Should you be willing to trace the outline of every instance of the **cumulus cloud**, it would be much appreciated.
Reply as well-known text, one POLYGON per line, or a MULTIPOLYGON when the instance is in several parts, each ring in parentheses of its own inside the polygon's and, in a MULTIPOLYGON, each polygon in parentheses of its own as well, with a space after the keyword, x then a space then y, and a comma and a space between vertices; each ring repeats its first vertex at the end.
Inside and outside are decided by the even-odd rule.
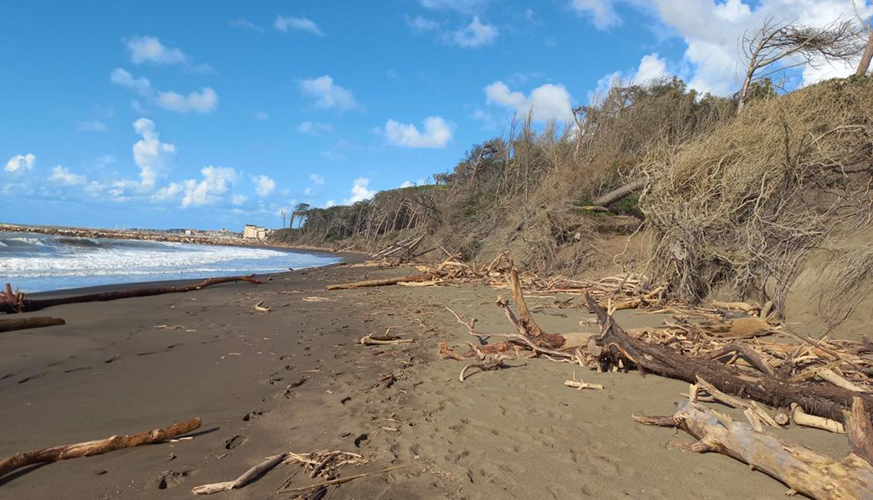
POLYGON ((305 17, 287 17, 277 16, 274 26, 278 31, 285 32, 289 31, 291 29, 307 32, 319 36, 324 36, 323 32, 320 29, 315 22, 305 17))
MULTIPOLYGON (((200 114, 214 111, 218 105, 218 95, 211 87, 205 87, 199 92, 193 91, 186 96, 173 91, 155 91, 152 87, 150 81, 144 77, 136 78, 124 69, 118 68, 110 72, 110 82, 133 91, 162 108, 171 111, 186 113, 193 112, 200 114)), ((138 101, 134 101, 134 107, 141 107, 138 101)))
POLYGON ((359 107, 351 91, 335 83, 330 75, 325 75, 321 77, 301 80, 297 85, 302 95, 314 99, 313 107, 325 109, 336 109, 342 111, 354 109, 359 107))
POLYGON ((671 74, 667 69, 667 63, 665 59, 659 57, 658 53, 654 53, 643 56, 641 60, 640 64, 633 78, 634 83, 639 84, 643 84, 669 77, 671 74))
POLYGON ((206 87, 200 92, 193 91, 186 96, 170 91, 160 92, 157 97, 157 102, 162 108, 172 111, 185 113, 192 112, 200 114, 212 112, 218 107, 218 95, 211 87, 206 87))
MULTIPOLYGON (((761 0, 753 5, 739 0, 716 2, 709 0, 651 0, 644 2, 637 0, 573 0, 571 4, 578 1, 592 9, 608 8, 605 12, 616 15, 615 5, 620 3, 652 15, 670 32, 683 39, 686 47, 681 65, 688 66, 689 70, 681 75, 687 80, 690 87, 701 92, 708 92, 719 95, 730 95, 739 89, 744 64, 736 45, 745 32, 755 32, 769 16, 779 20, 790 20, 807 25, 821 27, 840 19, 850 19, 856 16, 851 2, 840 0, 807 0, 801 1, 761 0)), ((825 79, 850 75, 855 68, 855 61, 831 64, 824 61, 815 61, 814 66, 804 66, 799 70, 802 86, 825 79)), ((857 3, 860 15, 865 18, 873 14, 873 5, 866 0, 857 3)), ((798 62, 791 59, 787 64, 798 62)))
POLYGON ((200 181, 192 180, 186 180, 184 184, 185 191, 181 205, 184 209, 190 206, 200 206, 214 204, 220 200, 222 195, 228 192, 232 184, 236 183, 236 173, 233 168, 225 167, 220 167, 208 166, 201 169, 201 174, 204 178, 200 181))
POLYGON ((110 73, 110 79, 111 83, 122 86, 143 96, 151 96, 152 92, 150 81, 146 77, 136 78, 127 71, 118 67, 110 73))
POLYGON ((465 48, 476 48, 493 44, 496 40, 499 34, 499 29, 495 26, 482 23, 478 16, 474 16, 472 23, 446 35, 445 39, 447 43, 465 48))
POLYGON ((233 205, 238 206, 243 205, 248 198, 248 197, 244 195, 238 194, 231 196, 231 201, 233 205))
MULTIPOLYGON (((365 178, 356 178, 354 181, 350 197, 344 200, 344 205, 351 205, 357 202, 367 200, 373 197, 376 193, 376 191, 369 188, 369 179, 365 178)), ((331 204, 331 201, 327 202, 331 204)))
POLYGON ((309 177, 311 181, 317 185, 324 185, 325 183, 325 178, 322 176, 318 174, 312 173, 309 177))
POLYGON ((527 96, 518 91, 513 91, 501 80, 488 85, 485 89, 488 104, 503 106, 515 110, 516 114, 524 118, 530 113, 534 121, 572 121, 572 113, 571 96, 563 85, 545 84, 536 88, 527 96))
POLYGON ((262 174, 263 175, 253 176, 252 181, 255 186, 255 190, 256 194, 260 197, 266 197, 273 193, 276 188, 276 184, 274 180, 267 176, 262 174))
POLYGON ((620 23, 620 19, 614 8, 613 0, 570 0, 570 7, 580 15, 585 17, 589 17, 597 29, 603 30, 620 23))
POLYGON ((13 174, 20 174, 32 170, 35 163, 35 155, 31 154, 27 154, 23 155, 19 154, 11 157, 7 162, 4 169, 7 172, 13 174))
POLYGON ((87 180, 85 176, 72 173, 69 169, 61 165, 57 165, 53 169, 49 179, 60 184, 71 186, 85 184, 87 180))
POLYGON ((133 37, 127 40, 126 45, 129 52, 131 61, 135 64, 147 63, 174 65, 187 63, 189 59, 180 49, 168 47, 162 44, 158 38, 149 36, 144 36, 140 37, 133 37))
POLYGON ((156 184, 157 177, 165 171, 168 159, 175 153, 176 149, 173 144, 161 142, 153 121, 146 118, 140 118, 133 123, 134 131, 142 137, 133 146, 134 161, 140 170, 141 186, 146 189, 153 189, 156 184))
POLYGON ((332 200, 327 200, 324 206, 324 208, 330 208, 334 206, 336 206, 336 201, 331 199, 332 200))
POLYGON ((297 128, 298 132, 303 133, 314 135, 324 132, 329 132, 333 131, 333 125, 329 123, 322 123, 318 122, 304 121, 299 124, 297 128))
POLYGON ((433 116, 425 119, 423 123, 423 131, 419 131, 414 124, 403 124, 389 118, 383 130, 379 130, 388 140, 391 144, 402 147, 421 148, 444 148, 453 136, 454 125, 437 116, 433 116))

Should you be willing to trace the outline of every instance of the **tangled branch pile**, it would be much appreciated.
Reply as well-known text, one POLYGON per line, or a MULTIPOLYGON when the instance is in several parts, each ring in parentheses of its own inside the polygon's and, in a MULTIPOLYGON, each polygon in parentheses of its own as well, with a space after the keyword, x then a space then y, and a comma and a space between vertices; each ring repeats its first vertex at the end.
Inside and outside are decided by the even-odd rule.
MULTIPOLYGON (((873 79, 833 80, 774 99, 756 102, 737 118, 719 127, 715 132, 675 148, 665 147, 650 156, 639 172, 651 179, 651 186, 640 199, 641 208, 655 233, 650 272, 683 298, 698 300, 709 295, 717 284, 731 284, 741 295, 773 300, 778 310, 783 309, 788 288, 812 249, 838 241, 843 235, 871 225, 873 166, 873 79)), ((843 286, 833 292, 846 291, 843 286)), ((843 282, 850 287, 852 279, 843 282)))

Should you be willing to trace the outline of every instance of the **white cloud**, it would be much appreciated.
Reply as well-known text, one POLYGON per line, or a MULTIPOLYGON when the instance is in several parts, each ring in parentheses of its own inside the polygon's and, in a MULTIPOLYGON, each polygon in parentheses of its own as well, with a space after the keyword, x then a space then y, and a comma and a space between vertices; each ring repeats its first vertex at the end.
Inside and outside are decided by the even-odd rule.
MULTIPOLYGON (((208 113, 217 109, 218 101, 218 94, 210 87, 203 88, 200 92, 192 91, 186 96, 173 91, 165 91, 155 92, 147 78, 136 78, 124 69, 118 68, 111 72, 110 81, 115 84, 126 88, 153 102, 166 110, 185 113, 191 112, 200 113, 208 113)), ((135 99, 131 104, 137 112, 143 112, 142 105, 135 99)))
POLYGON ((334 151, 323 151, 319 154, 326 159, 332 162, 337 162, 345 160, 347 158, 341 154, 334 151))
POLYGON ((140 78, 135 78, 127 71, 118 67, 110 73, 110 81, 115 84, 129 89, 143 96, 151 96, 152 92, 150 81, 144 77, 140 78))
POLYGON ((454 124, 445 121, 442 117, 433 116, 425 119, 423 131, 419 131, 414 124, 401 124, 389 118, 382 132, 391 144, 398 146, 417 148, 444 148, 453 136, 454 124))
POLYGON ((185 186, 184 183, 172 183, 168 185, 157 190, 151 197, 152 201, 164 201, 175 198, 177 196, 185 190, 185 186))
POLYGON ((308 195, 307 196, 311 195, 313 190, 312 189, 311 187, 306 187, 304 190, 304 195, 308 195))
POLYGON ((19 154, 10 158, 6 164, 4 170, 12 174, 19 174, 33 169, 35 162, 35 156, 32 154, 23 155, 19 154))
MULTIPOLYGON (((841 0, 808 0, 798 1, 776 0, 761 0, 752 5, 741 0, 729 0, 717 2, 710 0, 649 0, 645 2, 638 0, 581 0, 580 6, 588 5, 590 11, 604 7, 607 14, 616 14, 614 6, 620 3, 652 15, 662 24, 661 30, 673 33, 684 41, 686 47, 681 65, 689 67, 681 75, 694 90, 721 95, 730 95, 737 91, 741 83, 744 62, 737 48, 739 40, 745 32, 753 33, 770 17, 779 20, 790 20, 807 25, 821 27, 840 19, 856 18, 852 2, 841 0)), ((806 85, 828 78, 846 76, 852 73, 855 61, 831 65, 821 61, 815 61, 817 68, 806 66, 800 68, 801 84, 806 85)), ((861 16, 866 18, 873 14, 873 7, 869 0, 857 2, 861 16)))
POLYGON ((482 23, 478 16, 474 16, 472 22, 468 25, 446 35, 445 39, 447 43, 466 48, 476 48, 493 44, 499 35, 499 29, 495 26, 482 23))
POLYGON ((262 33, 265 31, 263 27, 245 19, 237 19, 230 22, 230 27, 235 27, 242 28, 262 33))
MULTIPOLYGON (((236 181, 236 173, 233 168, 225 167, 220 167, 208 166, 201 169, 201 174, 204 178, 199 182, 192 180, 188 180, 184 181, 184 194, 181 205, 184 209, 190 206, 201 206, 214 204, 220 201, 222 195, 228 192, 230 188, 236 181)), ((178 187, 171 188, 178 192, 178 187)))
POLYGON ((351 197, 344 200, 344 205, 351 205, 357 202, 367 200, 373 197, 376 193, 376 191, 369 188, 369 179, 365 178, 355 178, 351 192, 351 197))
POLYGON ((440 9, 455 10, 463 13, 479 10, 489 3, 491 0, 420 0, 420 4, 424 7, 430 9, 440 9))
POLYGON ((49 179, 53 181, 61 184, 70 186, 84 184, 88 181, 85 176, 72 173, 69 169, 61 165, 57 165, 53 169, 49 179))
POLYGON ((243 205, 248 198, 248 197, 244 195, 238 194, 231 196, 231 201, 233 205, 238 206, 243 205))
POLYGON ((259 111, 254 114, 255 119, 262 121, 269 119, 269 115, 265 112, 263 111, 259 111))
POLYGON ((620 24, 621 20, 614 9, 613 0, 570 0, 570 7, 580 15, 590 17, 592 22, 597 29, 603 30, 615 25, 620 24))
POLYGON ((86 132, 102 132, 107 130, 107 126, 103 122, 99 120, 92 120, 90 121, 79 121, 75 122, 75 126, 76 130, 86 132))
POLYGON ((330 132, 334 129, 332 124, 328 123, 313 122, 309 121, 305 121, 298 124, 297 131, 301 133, 305 133, 313 135, 316 135, 322 132, 330 132))
POLYGON ((263 175, 253 176, 251 181, 255 184, 255 188, 256 194, 260 197, 267 197, 275 191, 276 185, 275 181, 269 177, 262 174, 263 175))
POLYGON ((495 104, 515 110, 517 115, 524 119, 530 112, 534 121, 572 121, 572 113, 571 96, 563 85, 545 84, 534 89, 529 96, 525 96, 522 92, 510 90, 508 86, 501 80, 488 85, 485 89, 488 104, 495 104))
POLYGON ((158 175, 162 175, 165 170, 168 158, 176 152, 175 145, 159 141, 159 134, 155 129, 154 122, 146 118, 140 118, 133 123, 134 129, 142 138, 134 144, 133 149, 134 161, 140 169, 141 186, 146 189, 154 189, 158 175))
POLYGON ((170 65, 185 64, 189 62, 189 58, 179 48, 171 48, 162 44, 158 38, 149 36, 135 37, 128 39, 126 43, 130 56, 131 61, 136 64, 140 64, 146 62, 157 64, 165 64, 170 65))
POLYGON ((322 176, 318 174, 312 173, 314 174, 310 174, 309 178, 317 185, 324 185, 325 183, 325 178, 322 176))
POLYGON ((287 17, 277 16, 274 26, 278 31, 286 32, 292 29, 303 31, 319 36, 324 36, 324 35, 315 22, 305 17, 287 17))
POLYGON ((666 60, 659 57, 657 53, 654 53, 643 56, 636 73, 633 78, 634 84, 643 84, 662 79, 671 75, 667 69, 666 60))
POLYGON ((193 91, 186 96, 170 91, 158 93, 157 103, 165 109, 184 113, 193 112, 200 114, 212 112, 217 108, 218 102, 218 95, 211 87, 206 87, 200 92, 193 91))
POLYGON ((407 17, 405 18, 408 25, 414 30, 420 32, 435 31, 440 29, 440 23, 437 22, 419 15, 414 18, 407 17))
POLYGON ((334 206, 336 206, 336 201, 331 199, 332 200, 327 200, 324 206, 324 208, 330 208, 334 206))
POLYGON ((359 107, 351 91, 339 85, 335 84, 332 78, 328 74, 321 77, 301 80, 298 85, 300 92, 305 96, 315 99, 314 105, 316 108, 329 109, 337 109, 341 111, 354 109, 359 107))

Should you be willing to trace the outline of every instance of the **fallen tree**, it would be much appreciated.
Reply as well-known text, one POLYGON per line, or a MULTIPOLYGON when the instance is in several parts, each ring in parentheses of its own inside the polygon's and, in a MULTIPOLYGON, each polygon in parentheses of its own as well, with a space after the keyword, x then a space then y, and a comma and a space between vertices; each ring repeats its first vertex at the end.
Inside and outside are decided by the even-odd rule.
POLYGON ((7 283, 5 293, 0 294, 0 312, 13 313, 36 311, 55 306, 78 303, 111 301, 122 299, 176 293, 183 293, 202 289, 213 285, 243 281, 255 284, 262 284, 252 276, 234 276, 232 277, 210 278, 195 284, 180 286, 164 287, 135 288, 127 290, 113 291, 74 296, 42 299, 32 299, 22 292, 13 293, 11 285, 7 283))
POLYGON ((868 409, 873 407, 873 398, 867 394, 861 394, 841 387, 810 382, 791 382, 774 375, 750 376, 749 373, 704 357, 690 357, 663 345, 649 343, 630 337, 590 295, 585 295, 588 306, 596 315, 603 328, 602 334, 592 340, 597 347, 597 362, 606 366, 635 366, 641 371, 681 380, 695 384, 701 377, 723 393, 748 398, 778 408, 786 408, 795 403, 808 413, 839 421, 844 419, 843 411, 851 407, 855 396, 860 396, 868 409))
POLYGON ((391 278, 368 280, 358 282, 330 285, 325 288, 330 291, 383 286, 395 285, 402 282, 421 282, 430 281, 438 276, 431 273, 424 273, 415 275, 391 278))
POLYGON ((100 440, 90 441, 69 445, 45 448, 29 452, 17 453, 5 459, 0 461, 0 477, 20 468, 38 464, 57 462, 61 460, 98 455, 121 449, 162 442, 174 437, 188 433, 201 427, 201 418, 194 418, 185 422, 178 423, 167 427, 132 435, 116 435, 100 440))
POLYGON ((0 332, 6 332, 20 330, 53 326, 64 325, 65 321, 61 318, 45 317, 35 317, 31 318, 24 318, 6 319, 0 320, 0 332))
MULTIPOLYGON (((752 426, 744 422, 735 422, 728 417, 694 402, 685 400, 673 415, 664 417, 632 417, 640 424, 678 428, 698 439, 694 443, 679 447, 687 451, 700 453, 713 452, 724 454, 747 464, 786 484, 795 492, 817 499, 843 500, 873 498, 873 467, 868 458, 858 454, 858 449, 841 459, 836 459, 820 454, 802 446, 782 440, 768 433, 755 430, 752 426)), ((861 398, 856 398, 852 414, 862 417, 847 419, 856 429, 850 428, 849 435, 864 436, 869 440, 870 421, 861 398)))

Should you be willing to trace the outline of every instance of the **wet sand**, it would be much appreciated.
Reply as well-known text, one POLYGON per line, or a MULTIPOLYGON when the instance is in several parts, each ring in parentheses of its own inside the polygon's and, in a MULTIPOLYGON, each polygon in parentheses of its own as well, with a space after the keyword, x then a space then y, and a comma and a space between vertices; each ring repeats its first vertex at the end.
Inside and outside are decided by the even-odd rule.
MULTIPOLYGON (((668 415, 687 387, 684 383, 631 372, 602 374, 541 359, 507 361, 511 368, 494 372, 473 372, 463 384, 457 379, 463 363, 439 359, 436 348, 441 341, 463 353, 471 337, 444 307, 477 319, 480 331, 512 331, 493 301, 502 291, 482 286, 392 287, 326 292, 325 284, 409 274, 414 270, 337 266, 277 275, 264 285, 229 284, 190 293, 56 307, 30 315, 64 317, 65 326, 0 334, 0 455, 153 429, 198 416, 204 421, 192 440, 141 447, 25 469, 0 478, 0 497, 26 499, 192 498, 191 486, 233 479, 265 457, 285 451, 343 450, 360 453, 372 461, 365 466, 342 468, 343 476, 406 464, 403 469, 351 481, 330 491, 330 499, 499 498, 784 498, 785 486, 721 454, 694 455, 665 447, 669 441, 690 442, 686 434, 634 424, 631 414, 668 415), (383 333, 388 326, 394 334, 416 339, 412 345, 366 347, 355 344, 365 333, 383 333), (607 388, 602 391, 575 391, 562 385, 574 375, 607 388), (260 301, 273 310, 263 313, 253 308, 260 301)), ((295 465, 280 466, 244 489, 217 494, 226 499, 291 498, 275 491, 289 476, 293 487, 314 483, 295 465)), ((819 431, 792 428, 773 432, 836 457, 847 452, 844 437, 819 431)), ((546 331, 585 331, 578 321, 589 316, 584 309, 545 308, 535 313, 546 331)), ((662 318, 623 310, 616 318, 625 327, 657 324, 662 318)), ((530 305, 551 305, 558 296, 531 299, 530 305)))

